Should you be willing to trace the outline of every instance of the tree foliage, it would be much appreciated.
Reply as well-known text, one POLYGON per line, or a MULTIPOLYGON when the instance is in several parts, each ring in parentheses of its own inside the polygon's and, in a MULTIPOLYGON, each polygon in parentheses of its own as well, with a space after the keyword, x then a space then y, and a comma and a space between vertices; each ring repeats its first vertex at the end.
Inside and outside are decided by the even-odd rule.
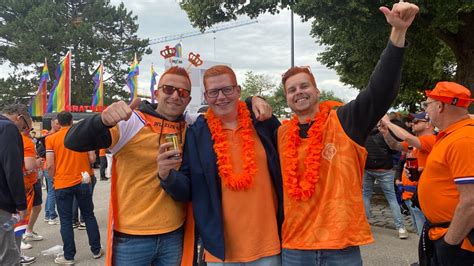
POLYGON ((245 72, 245 78, 244 82, 242 86, 241 97, 242 99, 246 99, 247 97, 257 95, 262 96, 267 95, 273 90, 275 86, 268 76, 261 74, 255 74, 251 71, 245 72))
MULTIPOLYGON (((0 63, 9 63, 12 69, 11 77, 21 77, 29 83, 29 89, 25 92, 31 96, 37 89, 41 70, 45 57, 48 61, 48 66, 51 78, 48 88, 52 87, 56 66, 70 48, 72 55, 71 68, 72 104, 90 104, 93 86, 92 77, 94 71, 102 61, 105 67, 105 104, 110 104, 113 98, 128 98, 129 94, 123 88, 128 68, 135 52, 139 57, 145 53, 151 53, 147 39, 139 39, 136 34, 138 29, 137 18, 121 4, 117 6, 112 6, 109 0, 3 0, 0 4, 0 63)), ((4 86, 0 87, 0 96, 8 94, 20 98, 26 97, 24 90, 20 91, 15 90, 16 85, 11 78, 1 80, 4 86)))
MULTIPOLYGON (((297 0, 263 1, 183 0, 180 5, 187 13, 193 25, 202 29, 209 27, 216 23, 236 19, 238 15, 246 14, 253 19, 263 13, 277 13, 283 8, 291 8, 306 21, 312 20, 311 35, 321 44, 328 48, 318 56, 321 62, 338 73, 342 82, 358 89, 364 88, 383 48, 386 44, 390 29, 383 15, 378 9, 381 5, 392 6, 394 1, 382 0, 378 1, 364 0, 297 0)), ((412 109, 424 96, 423 90, 433 87, 438 80, 455 80, 474 91, 474 29, 474 2, 465 0, 441 1, 442 0, 431 1, 413 0, 420 8, 420 13, 408 33, 409 48, 406 52, 399 96, 396 103, 412 109)))

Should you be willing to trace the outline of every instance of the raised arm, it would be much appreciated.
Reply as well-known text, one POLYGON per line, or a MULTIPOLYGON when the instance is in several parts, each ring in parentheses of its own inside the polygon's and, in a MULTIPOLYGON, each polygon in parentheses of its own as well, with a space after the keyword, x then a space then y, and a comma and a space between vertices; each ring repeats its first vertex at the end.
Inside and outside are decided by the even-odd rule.
POLYGON ((415 136, 399 126, 391 122, 389 118, 385 115, 382 119, 382 123, 386 125, 389 130, 397 137, 402 140, 407 142, 409 146, 412 146, 420 150, 422 145, 418 137, 415 136))
POLYGON ((403 145, 394 138, 389 131, 387 125, 382 121, 381 121, 378 128, 384 138, 384 139, 386 143, 390 148, 390 149, 400 151, 405 151, 403 145))

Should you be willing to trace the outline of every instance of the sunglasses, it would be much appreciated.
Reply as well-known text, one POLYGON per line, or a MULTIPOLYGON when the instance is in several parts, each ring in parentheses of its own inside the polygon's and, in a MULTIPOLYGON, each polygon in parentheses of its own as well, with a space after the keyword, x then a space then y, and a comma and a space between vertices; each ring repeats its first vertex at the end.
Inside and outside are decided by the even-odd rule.
POLYGON ((426 110, 428 108, 429 104, 436 102, 438 101, 435 100, 433 101, 424 101, 420 103, 422 109, 426 110))
POLYGON ((168 95, 172 95, 175 91, 177 92, 179 97, 184 98, 186 98, 190 96, 190 90, 185 89, 183 88, 179 88, 169 85, 161 85, 163 86, 159 86, 158 89, 161 89, 164 93, 168 95))
POLYGON ((236 85, 230 85, 232 86, 227 86, 222 88, 212 89, 205 92, 205 95, 209 98, 214 98, 218 97, 220 91, 221 92, 222 92, 225 96, 233 94, 235 88, 240 86, 236 85))
POLYGON ((28 124, 27 120, 25 119, 23 115, 19 115, 19 117, 21 117, 24 123, 24 125, 22 129, 22 131, 31 131, 31 129, 28 124))
POLYGON ((413 124, 417 124, 421 122, 429 122, 426 120, 416 120, 412 121, 413 124))

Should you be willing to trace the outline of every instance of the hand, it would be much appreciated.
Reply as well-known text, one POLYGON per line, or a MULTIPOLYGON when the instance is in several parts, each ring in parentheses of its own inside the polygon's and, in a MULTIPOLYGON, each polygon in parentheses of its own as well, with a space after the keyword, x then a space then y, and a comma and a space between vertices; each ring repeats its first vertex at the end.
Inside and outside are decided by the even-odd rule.
POLYGON ((134 109, 138 107, 141 101, 141 98, 135 98, 129 106, 123 101, 116 102, 107 107, 101 114, 101 118, 104 125, 109 126, 115 126, 118 122, 122 121, 126 121, 130 118, 132 114, 134 109))
POLYGON ((39 158, 37 159, 36 160, 36 164, 37 168, 39 168, 43 167, 44 160, 42 159, 44 158, 39 158))
POLYGON ((20 221, 24 221, 28 213, 28 211, 26 210, 21 210, 23 211, 18 211, 18 213, 20 217, 20 221))
POLYGON ((386 7, 380 7, 379 9, 385 16, 388 23, 394 28, 400 30, 406 30, 412 23, 416 15, 420 11, 417 5, 401 1, 398 3, 394 4, 391 10, 386 7))
POLYGON ((263 99, 259 97, 253 95, 252 100, 252 108, 255 115, 256 119, 260 121, 264 121, 272 117, 272 107, 263 99))
POLYGON ((398 185, 402 185, 402 181, 398 179, 395 179, 395 183, 398 187, 398 185))
POLYGON ((389 116, 386 114, 382 117, 381 121, 387 125, 389 124, 387 123, 391 123, 389 116))
POLYGON ((389 132, 388 128, 386 124, 382 119, 379 123, 378 128, 379 132, 386 137, 389 132))
POLYGON ((179 167, 182 161, 181 157, 178 159, 172 156, 180 155, 180 151, 178 150, 170 150, 168 151, 169 148, 173 147, 173 143, 169 142, 166 143, 162 144, 161 144, 159 148, 159 153, 157 157, 157 160, 158 174, 161 179, 164 180, 168 177, 171 170, 171 169, 175 169, 179 167))

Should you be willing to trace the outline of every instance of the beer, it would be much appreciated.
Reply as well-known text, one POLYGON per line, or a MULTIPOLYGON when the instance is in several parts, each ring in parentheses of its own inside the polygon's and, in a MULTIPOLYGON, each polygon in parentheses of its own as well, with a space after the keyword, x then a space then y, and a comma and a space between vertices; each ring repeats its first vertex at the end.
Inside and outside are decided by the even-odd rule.
POLYGON ((418 161, 414 154, 413 147, 409 146, 408 149, 408 151, 406 157, 406 167, 408 170, 410 175, 409 180, 413 182, 418 181, 420 176, 420 174, 418 170, 418 161))
MULTIPOLYGON (((165 139, 166 142, 170 142, 173 143, 173 146, 168 149, 168 151, 171 150, 180 150, 180 142, 177 134, 173 133, 169 133, 171 134, 166 134, 165 139)), ((181 157, 181 155, 179 154, 177 154, 170 157, 173 159, 180 159, 181 157)))

